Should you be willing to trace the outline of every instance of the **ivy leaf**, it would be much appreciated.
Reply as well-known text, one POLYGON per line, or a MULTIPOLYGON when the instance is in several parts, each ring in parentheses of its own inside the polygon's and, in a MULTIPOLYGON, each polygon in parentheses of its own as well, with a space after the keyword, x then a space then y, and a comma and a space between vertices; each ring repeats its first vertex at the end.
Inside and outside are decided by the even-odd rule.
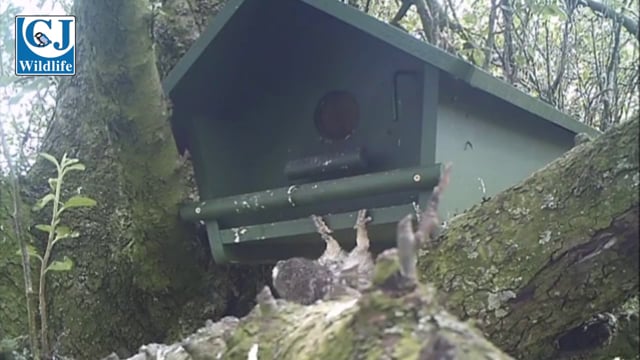
POLYGON ((58 169, 60 166, 56 158, 53 156, 47 153, 43 152, 42 151, 39 155, 45 159, 49 161, 54 164, 58 169))
POLYGON ((55 198, 54 194, 50 193, 49 193, 35 203, 32 209, 34 211, 38 211, 45 207, 45 206, 55 198))
POLYGON ((45 271, 47 272, 50 271, 68 271, 72 269, 73 265, 73 261, 69 258, 65 256, 63 260, 61 261, 52 261, 45 271))
POLYGON ((97 203, 95 200, 88 197, 83 196, 79 195, 75 195, 70 198, 64 203, 64 207, 65 209, 77 207, 92 207, 96 205, 97 203))
POLYGON ((38 224, 34 226, 36 227, 35 228, 41 231, 45 232, 50 233, 52 229, 51 225, 42 224, 38 224))

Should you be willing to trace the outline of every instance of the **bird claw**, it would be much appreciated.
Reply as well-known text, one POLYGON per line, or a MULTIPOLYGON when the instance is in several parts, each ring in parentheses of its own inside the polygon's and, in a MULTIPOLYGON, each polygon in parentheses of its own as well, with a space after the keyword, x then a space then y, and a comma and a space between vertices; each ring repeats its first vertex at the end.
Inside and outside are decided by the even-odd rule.
POLYGON ((367 212, 367 210, 366 209, 362 209, 358 211, 358 212, 355 224, 353 228, 358 229, 363 227, 367 224, 373 220, 370 216, 366 216, 367 212))
POLYGON ((356 247, 363 250, 368 251, 370 245, 370 241, 368 236, 368 232, 366 226, 366 224, 372 221, 371 217, 366 216, 367 212, 366 208, 358 211, 356 222, 353 229, 356 229, 356 247))
POLYGON ((325 242, 326 243, 326 247, 324 252, 318 260, 319 263, 325 265, 331 261, 337 261, 342 259, 346 255, 337 240, 330 235, 333 231, 329 228, 321 217, 316 215, 312 215, 311 218, 317 231, 325 242))
POLYGON ((334 232, 327 226, 322 217, 315 215, 311 215, 311 218, 313 222, 317 232, 322 236, 325 236, 332 233, 334 232))

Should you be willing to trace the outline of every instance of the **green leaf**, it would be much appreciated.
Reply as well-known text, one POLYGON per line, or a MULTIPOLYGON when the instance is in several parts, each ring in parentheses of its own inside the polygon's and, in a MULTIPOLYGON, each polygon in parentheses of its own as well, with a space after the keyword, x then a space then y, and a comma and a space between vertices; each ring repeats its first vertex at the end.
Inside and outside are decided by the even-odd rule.
POLYGON ((54 241, 54 243, 60 240, 67 238, 75 238, 79 236, 79 232, 75 231, 73 231, 67 226, 61 225, 57 227, 56 228, 55 233, 56 235, 54 241))
POLYGON ((64 168, 65 168, 74 164, 79 163, 79 159, 73 158, 66 158, 61 162, 61 166, 64 168))
POLYGON ((74 163, 76 164, 72 164, 65 167, 63 171, 63 174, 65 174, 70 171, 84 171, 86 166, 81 163, 74 163))
POLYGON ((55 188, 58 180, 55 178, 49 178, 48 181, 49 186, 52 191, 55 191, 55 188))
POLYGON ((477 22, 477 18, 475 14, 472 12, 466 12, 462 17, 462 19, 466 25, 472 25, 476 23, 477 22))
POLYGON ((34 211, 38 211, 45 207, 48 203, 55 199, 55 198, 54 194, 50 193, 49 193, 39 200, 34 205, 32 209, 34 211))
POLYGON ((476 65, 482 64, 484 61, 485 54, 484 53, 481 49, 475 48, 471 50, 472 56, 475 61, 476 65))
POLYGON ((552 3, 548 5, 548 7, 551 11, 552 15, 557 16, 563 19, 563 20, 567 20, 568 18, 566 14, 563 9, 561 9, 556 3, 552 3))
POLYGON ((35 228, 44 232, 48 232, 47 233, 51 232, 52 228, 51 225, 42 224, 39 224, 35 225, 35 228))
POLYGON ((52 271, 68 271, 72 269, 73 265, 73 261, 69 258, 65 256, 63 260, 61 261, 52 261, 50 265, 46 268, 45 272, 52 271))
MULTIPOLYGON (((27 244, 27 253, 30 257, 34 257, 40 259, 38 260, 42 261, 42 257, 38 254, 38 252, 34 246, 30 244, 27 244)), ((22 250, 19 248, 15 254, 21 256, 22 254, 22 250)))
POLYGON ((77 207, 92 207, 96 205, 97 203, 96 201, 88 197, 86 197, 79 195, 75 195, 70 198, 64 203, 64 207, 65 209, 77 207))
POLYGON ((43 152, 42 151, 39 155, 45 159, 49 161, 54 164, 58 169, 60 166, 58 162, 55 157, 47 153, 43 152))
POLYGON ((71 232, 71 229, 67 226, 63 225, 59 225, 55 230, 55 233, 57 237, 64 237, 68 236, 71 232))

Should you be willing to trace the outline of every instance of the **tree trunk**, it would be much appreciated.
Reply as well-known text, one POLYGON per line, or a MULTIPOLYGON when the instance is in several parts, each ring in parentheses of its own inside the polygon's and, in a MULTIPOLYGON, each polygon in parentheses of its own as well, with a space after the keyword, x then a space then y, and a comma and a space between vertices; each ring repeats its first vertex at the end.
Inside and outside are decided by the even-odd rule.
MULTIPOLYGON (((178 206, 194 192, 190 166, 179 158, 170 128, 168 107, 163 97, 151 35, 152 19, 147 0, 100 1, 76 0, 74 12, 77 17, 77 75, 61 80, 55 118, 47 131, 41 150, 59 157, 65 152, 83 162, 87 168, 85 172, 69 174, 65 187, 67 193, 80 192, 97 200, 97 207, 65 214, 62 222, 80 232, 80 238, 63 240, 54 250, 53 259, 67 255, 75 261, 71 272, 48 274, 51 343, 55 352, 81 359, 95 359, 114 350, 123 355, 136 351, 140 343, 180 338, 209 318, 218 318, 225 314, 246 314, 264 277, 256 268, 212 267, 209 253, 192 226, 178 221, 178 206)), ((14 256, 18 242, 5 241, 0 244, 1 295, 0 317, 6 335, 24 334, 24 309, 18 256, 14 256)), ((39 163, 29 172, 25 188, 28 204, 48 192, 47 179, 53 174, 49 163, 39 163)), ((1 198, 4 205, 8 197, 3 184, 1 198)), ((3 229, 11 229, 10 223, 2 216, 3 229)), ((43 238, 35 239, 36 247, 42 250, 43 238)))

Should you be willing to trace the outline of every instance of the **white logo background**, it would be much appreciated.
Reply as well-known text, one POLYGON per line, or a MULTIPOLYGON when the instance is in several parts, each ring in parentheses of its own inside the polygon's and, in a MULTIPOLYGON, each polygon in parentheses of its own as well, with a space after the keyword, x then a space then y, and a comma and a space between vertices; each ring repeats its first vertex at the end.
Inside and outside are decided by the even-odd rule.
POLYGON ((75 44, 75 26, 69 26, 69 43, 66 49, 58 50, 53 45, 57 42, 61 47, 63 44, 62 36, 63 32, 63 27, 59 20, 74 20, 74 16, 57 16, 53 17, 39 16, 37 17, 25 17, 22 28, 22 35, 26 44, 33 53, 39 56, 49 58, 55 58, 63 55, 71 49, 75 44), (41 32, 53 43, 44 47, 32 46, 29 41, 35 42, 34 35, 39 32, 41 32), (51 21, 51 29, 46 23, 39 21, 33 28, 33 34, 27 34, 28 25, 37 20, 51 21))

